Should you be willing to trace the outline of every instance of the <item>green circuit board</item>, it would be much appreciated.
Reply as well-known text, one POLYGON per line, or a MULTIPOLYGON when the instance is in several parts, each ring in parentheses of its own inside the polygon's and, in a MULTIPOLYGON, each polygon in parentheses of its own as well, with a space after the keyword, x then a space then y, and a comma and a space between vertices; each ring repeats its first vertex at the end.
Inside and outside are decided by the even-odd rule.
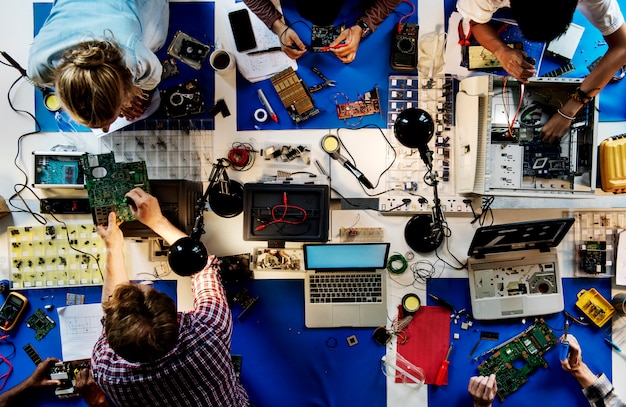
POLYGON ((83 167, 85 176, 85 184, 88 191, 88 197, 95 225, 107 224, 108 213, 116 211, 118 222, 135 220, 129 206, 125 201, 124 194, 137 187, 141 188, 150 193, 150 188, 145 161, 116 163, 113 152, 101 154, 84 154, 81 158, 81 163, 83 167))
POLYGON ((483 375, 495 374, 498 388, 497 394, 501 402, 505 397, 519 389, 528 379, 531 374, 540 367, 547 367, 548 365, 543 355, 559 341, 543 319, 539 319, 523 332, 499 346, 492 355, 478 366, 478 371, 483 375))

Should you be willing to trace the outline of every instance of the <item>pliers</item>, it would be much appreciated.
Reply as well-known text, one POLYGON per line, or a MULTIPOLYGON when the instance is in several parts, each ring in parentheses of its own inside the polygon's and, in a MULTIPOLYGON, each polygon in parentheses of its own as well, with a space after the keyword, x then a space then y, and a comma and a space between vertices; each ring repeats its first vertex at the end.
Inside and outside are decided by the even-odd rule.
POLYGON ((459 39, 458 44, 461 45, 462 53, 463 56, 467 55, 467 51, 468 47, 471 43, 471 38, 472 32, 471 34, 472 29, 471 22, 466 36, 463 27, 463 20, 462 18, 459 22, 458 27, 458 31, 459 39))
POLYGON ((336 82, 335 80, 330 80, 326 77, 321 72, 318 68, 314 67, 313 66, 312 70, 315 74, 321 78, 324 82, 321 83, 317 85, 310 87, 309 90, 312 93, 320 90, 326 87, 334 87, 336 82))

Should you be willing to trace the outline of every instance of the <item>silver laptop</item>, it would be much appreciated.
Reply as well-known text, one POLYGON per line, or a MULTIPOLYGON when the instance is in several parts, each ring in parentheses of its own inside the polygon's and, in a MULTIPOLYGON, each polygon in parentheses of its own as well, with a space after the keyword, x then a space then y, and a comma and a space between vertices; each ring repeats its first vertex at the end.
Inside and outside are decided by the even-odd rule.
POLYGON ((303 244, 305 268, 306 272, 304 289, 305 299, 305 325, 310 328, 347 327, 373 327, 386 325, 387 319, 386 292, 386 277, 385 270, 390 243, 356 243, 352 244, 303 244))
POLYGON ((560 268, 556 248, 574 223, 574 218, 522 222, 478 228, 470 246, 468 264, 470 295, 473 317, 480 320, 487 320, 542 315, 559 312, 564 309, 564 303, 560 268))

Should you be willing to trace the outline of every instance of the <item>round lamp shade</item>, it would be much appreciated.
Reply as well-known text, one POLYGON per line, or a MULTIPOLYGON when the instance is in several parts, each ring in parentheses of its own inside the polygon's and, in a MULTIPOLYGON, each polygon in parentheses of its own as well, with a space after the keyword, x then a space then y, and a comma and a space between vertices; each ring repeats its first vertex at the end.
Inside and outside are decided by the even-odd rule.
POLYGON ((394 134, 398 141, 403 145, 410 148, 418 148, 426 146, 434 134, 434 123, 430 114, 422 109, 416 108, 408 108, 401 112, 398 116, 394 124, 394 134))
POLYGON ((205 246, 200 242, 189 237, 183 237, 171 245, 168 254, 168 262, 172 270, 177 274, 183 276, 189 276, 200 271, 206 266, 208 259, 208 253, 205 246))

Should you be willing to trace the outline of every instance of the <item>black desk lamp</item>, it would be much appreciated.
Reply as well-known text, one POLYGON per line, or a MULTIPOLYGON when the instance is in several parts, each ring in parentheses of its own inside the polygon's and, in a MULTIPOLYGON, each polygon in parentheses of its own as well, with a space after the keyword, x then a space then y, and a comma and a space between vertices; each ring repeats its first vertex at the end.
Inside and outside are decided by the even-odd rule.
POLYGON ((425 183, 433 187, 433 202, 432 215, 426 214, 419 214, 412 217, 405 227, 405 240, 412 249, 419 252, 429 252, 434 250, 443 242, 445 220, 438 195, 438 186, 437 173, 432 171, 433 154, 428 145, 434 133, 434 123, 430 114, 420 108, 409 108, 399 114, 394 124, 394 133, 399 142, 406 147, 418 149, 421 158, 427 168, 427 173, 424 178, 425 183))
POLYGON ((210 176, 210 182, 202 197, 197 200, 194 207, 196 216, 190 237, 182 237, 171 245, 168 254, 168 262, 172 270, 177 274, 183 276, 188 276, 200 271, 205 267, 208 259, 208 253, 205 246, 201 241, 201 237, 204 232, 204 213, 207 201, 217 216, 229 218, 237 215, 243 211, 243 187, 238 181, 229 180, 225 170, 230 165, 230 161, 221 157, 214 166, 210 176))

